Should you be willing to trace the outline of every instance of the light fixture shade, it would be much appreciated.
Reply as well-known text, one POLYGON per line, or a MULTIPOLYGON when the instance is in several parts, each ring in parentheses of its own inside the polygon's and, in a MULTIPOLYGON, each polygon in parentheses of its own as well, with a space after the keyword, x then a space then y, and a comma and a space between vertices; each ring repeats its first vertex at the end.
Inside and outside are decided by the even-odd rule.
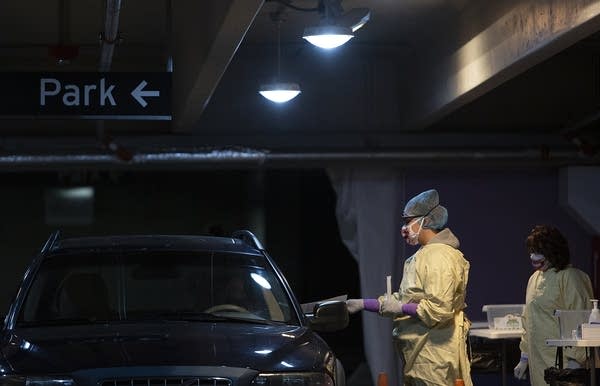
POLYGON ((275 83, 272 83, 261 85, 259 92, 262 96, 271 101, 277 103, 282 103, 287 102, 295 97, 301 93, 300 86, 296 83, 284 83, 279 82, 275 83))
POLYGON ((338 26, 320 26, 316 27, 309 27, 305 28, 303 38, 310 42, 312 44, 321 48, 328 49, 335 48, 342 45, 354 37, 352 30, 350 28, 338 26))

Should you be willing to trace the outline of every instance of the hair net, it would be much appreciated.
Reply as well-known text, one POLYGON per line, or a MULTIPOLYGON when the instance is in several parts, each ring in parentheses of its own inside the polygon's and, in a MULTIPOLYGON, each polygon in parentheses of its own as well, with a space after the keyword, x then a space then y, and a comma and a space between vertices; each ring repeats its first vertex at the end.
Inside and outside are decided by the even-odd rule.
POLYGON ((448 214, 447 209, 439 204, 439 197, 438 193, 434 188, 423 192, 410 199, 405 206, 403 214, 403 217, 425 217, 423 225, 424 228, 436 229, 442 229, 445 225, 448 219, 448 214))

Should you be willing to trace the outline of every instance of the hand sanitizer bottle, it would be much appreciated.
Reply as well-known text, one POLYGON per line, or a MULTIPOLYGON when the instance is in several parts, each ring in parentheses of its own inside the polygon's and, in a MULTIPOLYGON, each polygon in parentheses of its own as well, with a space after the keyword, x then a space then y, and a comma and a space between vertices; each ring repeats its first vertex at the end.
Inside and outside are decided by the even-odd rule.
POLYGON ((600 309, 598 309, 598 299, 590 299, 590 300, 593 304, 593 309, 592 307, 591 313, 589 317, 589 323, 592 324, 600 324, 600 309))

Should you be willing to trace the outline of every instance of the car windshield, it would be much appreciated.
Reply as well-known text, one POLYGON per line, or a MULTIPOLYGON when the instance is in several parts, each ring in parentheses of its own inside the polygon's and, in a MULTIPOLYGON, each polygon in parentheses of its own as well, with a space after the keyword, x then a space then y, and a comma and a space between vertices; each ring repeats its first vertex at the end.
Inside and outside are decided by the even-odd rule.
POLYGON ((58 255, 51 256, 43 262, 25 299, 17 322, 19 326, 72 324, 106 322, 121 322, 147 320, 167 321, 174 320, 199 321, 229 321, 259 323, 294 323, 295 318, 290 301, 278 277, 264 256, 235 253, 204 252, 145 252, 130 253, 97 253, 58 255))

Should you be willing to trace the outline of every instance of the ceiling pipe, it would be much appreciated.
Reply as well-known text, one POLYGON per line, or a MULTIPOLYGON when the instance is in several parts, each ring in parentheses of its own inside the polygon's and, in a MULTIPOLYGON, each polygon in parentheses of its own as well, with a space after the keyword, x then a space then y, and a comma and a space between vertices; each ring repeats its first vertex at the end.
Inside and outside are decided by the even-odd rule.
POLYGON ((404 165, 421 166, 432 166, 461 165, 471 167, 493 164, 498 165, 530 165, 555 167, 568 165, 599 164, 599 157, 581 157, 577 151, 565 151, 543 152, 537 149, 506 151, 409 151, 387 152, 291 153, 272 153, 268 151, 248 149, 238 150, 188 150, 178 150, 136 153, 127 164, 110 154, 104 154, 6 155, 0 156, 0 168, 10 171, 27 169, 32 170, 55 170, 63 168, 111 168, 140 169, 158 167, 171 168, 175 166, 195 168, 210 167, 232 168, 237 167, 245 168, 260 167, 325 167, 337 165, 351 166, 353 162, 364 167, 382 162, 389 167, 404 165))
MULTIPOLYGON (((99 59, 98 72, 109 72, 112 64, 115 46, 118 42, 119 38, 118 30, 121 4, 121 0, 106 0, 106 4, 104 30, 100 36, 101 42, 100 61, 99 59)), ((111 151, 118 160, 126 162, 131 161, 132 156, 131 152, 123 147, 112 138, 105 129, 104 120, 99 120, 96 126, 96 134, 99 141, 106 150, 111 151)))
POLYGON ((121 4, 121 0, 106 0, 106 5, 104 30, 100 37, 101 41, 101 48, 100 59, 98 69, 99 72, 108 72, 111 66, 115 47, 118 41, 118 34, 119 20, 121 4))
POLYGON ((173 70, 173 40, 172 17, 173 19, 172 12, 173 7, 172 4, 172 0, 166 0, 165 9, 165 22, 167 39, 166 50, 166 71, 172 74, 173 70))

